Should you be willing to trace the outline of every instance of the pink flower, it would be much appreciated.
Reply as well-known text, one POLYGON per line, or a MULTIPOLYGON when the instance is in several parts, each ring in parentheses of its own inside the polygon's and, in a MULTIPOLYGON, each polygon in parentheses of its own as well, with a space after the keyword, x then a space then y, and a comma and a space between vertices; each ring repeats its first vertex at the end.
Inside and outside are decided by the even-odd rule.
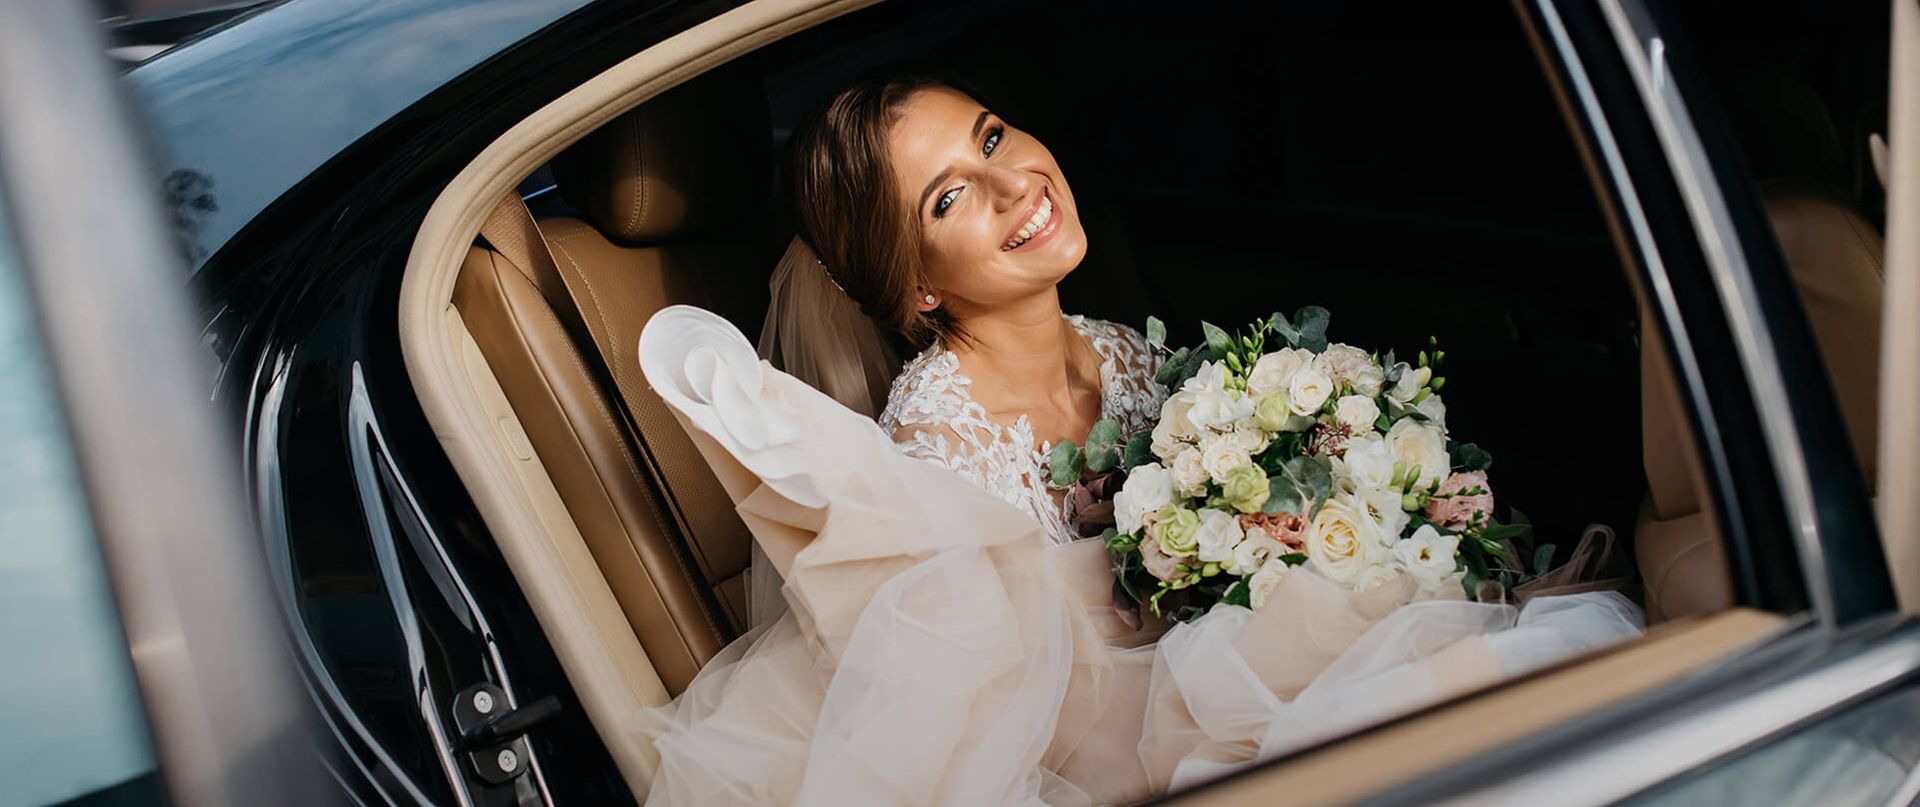
POLYGON ((1259 513, 1241 515, 1239 518, 1242 529, 1249 532, 1255 529, 1264 530, 1267 536, 1285 545, 1289 552, 1303 551, 1305 544, 1304 532, 1310 524, 1298 514, 1282 513, 1271 514, 1259 513))
POLYGON ((1153 576, 1164 581, 1171 581, 1185 576, 1175 568, 1182 564, 1180 559, 1166 555, 1160 549, 1156 539, 1148 535, 1141 541, 1138 548, 1142 558, 1142 565, 1153 576))
POLYGON ((1473 523, 1477 513, 1483 522, 1492 515, 1493 499, 1484 470, 1453 474, 1443 481, 1424 509, 1425 517, 1432 523, 1448 530, 1459 531, 1473 523))

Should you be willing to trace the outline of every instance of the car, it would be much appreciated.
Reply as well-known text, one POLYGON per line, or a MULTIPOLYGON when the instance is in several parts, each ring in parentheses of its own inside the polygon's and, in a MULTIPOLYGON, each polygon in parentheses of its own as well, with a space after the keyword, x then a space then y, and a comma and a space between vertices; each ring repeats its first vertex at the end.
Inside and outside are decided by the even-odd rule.
MULTIPOLYGON (((66 540, 107 557, 114 596, 0 593, 0 603, 76 615, 95 643, 56 669, 132 668, 111 682, 68 682, 64 698, 110 692, 118 728, 76 725, 140 749, 80 790, 37 784, 27 801, 106 797, 121 782, 186 803, 238 802, 310 776, 289 753, 270 775, 212 780, 219 754, 193 755, 180 719, 219 714, 214 692, 274 705, 275 725, 309 725, 325 783, 293 791, 366 803, 607 804, 643 800, 654 763, 630 716, 673 695, 749 624, 747 534, 719 482, 638 372, 634 347, 647 315, 671 302, 704 305, 757 334, 768 272, 790 232, 776 155, 799 114, 853 75, 908 62, 962 78, 996 109, 1049 143, 1082 199, 1092 251, 1061 291, 1068 308, 1124 322, 1239 322, 1309 302, 1332 309, 1334 337, 1416 349, 1435 338, 1449 354, 1449 426, 1499 456, 1493 483, 1560 560, 1589 563, 1648 607, 1648 635, 1166 796, 1187 803, 1685 802, 1908 803, 1920 794, 1915 714, 1920 479, 1899 460, 1915 451, 1914 353, 1920 161, 1920 5, 1549 0, 1448 5, 832 0, 390 0, 378 4, 292 0, 259 5, 137 61, 118 80, 152 139, 158 170, 140 166, 130 143, 14 137, 61 100, 0 77, 0 196, 21 233, 0 249, 0 274, 27 277, 50 351, 29 345, 21 389, 48 389, 40 364, 61 380, 58 412, 73 429, 34 450, 79 456, 89 483, 40 471, 38 488, 91 504, 97 536, 71 527, 66 540), (207 502, 205 535, 225 540, 204 585, 245 618, 226 645, 188 644, 179 659, 243 652, 269 676, 167 675, 143 657, 145 575, 193 581, 121 507, 207 502), (109 229, 83 254, 41 246, 77 242, 89 192, 128 180, 164 189, 153 209, 123 193, 125 220, 171 223, 169 248, 109 229), (74 165, 87 148, 112 158, 68 178, 20 170, 48 151, 74 165), (192 312, 142 320, 138 295, 192 312)), ((68 30, 33 58, 73 62, 72 12, 29 2, 16 30, 68 30)), ((181 624, 217 626, 222 613, 186 609, 181 624)))

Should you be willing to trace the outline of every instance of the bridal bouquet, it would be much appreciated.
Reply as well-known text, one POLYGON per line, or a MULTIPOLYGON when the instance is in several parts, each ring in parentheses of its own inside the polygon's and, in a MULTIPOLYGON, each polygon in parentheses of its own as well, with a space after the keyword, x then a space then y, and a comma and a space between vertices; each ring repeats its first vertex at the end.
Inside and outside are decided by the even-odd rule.
MULTIPOLYGON (((1062 487, 1091 475, 1093 495, 1083 483, 1073 493, 1083 500, 1111 490, 1112 525, 1101 533, 1112 555, 1119 588, 1134 602, 1181 619, 1194 618, 1219 601, 1259 608, 1281 576, 1302 565, 1360 593, 1383 592, 1403 600, 1489 596, 1482 586, 1510 588, 1526 579, 1509 540, 1528 529, 1524 524, 1495 524, 1487 472, 1492 458, 1475 445, 1449 439, 1441 391, 1444 354, 1433 341, 1410 362, 1326 340, 1327 310, 1308 306, 1289 319, 1277 313, 1234 335, 1203 321, 1204 346, 1167 350, 1164 324, 1149 318, 1146 339, 1164 358, 1155 380, 1170 392, 1153 429, 1124 437, 1112 420, 1098 423, 1084 446, 1064 441, 1050 455, 1050 473, 1062 487)), ((1535 568, 1544 568, 1554 548, 1537 550, 1535 568)))

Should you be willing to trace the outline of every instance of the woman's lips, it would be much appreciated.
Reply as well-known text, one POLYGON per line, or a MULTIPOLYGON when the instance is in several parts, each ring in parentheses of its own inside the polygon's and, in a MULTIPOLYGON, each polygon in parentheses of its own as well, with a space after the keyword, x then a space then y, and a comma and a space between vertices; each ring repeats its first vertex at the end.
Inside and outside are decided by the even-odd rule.
POLYGON ((1049 189, 1043 188, 1033 205, 1027 210, 1021 224, 1003 244, 1014 242, 1043 206, 1050 206, 1051 211, 1044 225, 1016 246, 1010 248, 1003 246, 1003 251, 1018 252, 1033 250, 1048 240, 1058 231, 1062 217, 1059 203, 1052 198, 1049 189))

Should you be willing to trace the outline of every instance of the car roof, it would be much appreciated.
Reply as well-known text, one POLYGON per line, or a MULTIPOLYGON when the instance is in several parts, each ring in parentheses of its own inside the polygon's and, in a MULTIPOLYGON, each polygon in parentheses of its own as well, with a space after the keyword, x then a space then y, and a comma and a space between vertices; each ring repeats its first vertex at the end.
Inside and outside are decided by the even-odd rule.
POLYGON ((148 60, 125 75, 128 86, 145 113, 176 221, 195 271, 265 207, 343 149, 445 83, 592 0, 290 0, 245 17, 148 60))

